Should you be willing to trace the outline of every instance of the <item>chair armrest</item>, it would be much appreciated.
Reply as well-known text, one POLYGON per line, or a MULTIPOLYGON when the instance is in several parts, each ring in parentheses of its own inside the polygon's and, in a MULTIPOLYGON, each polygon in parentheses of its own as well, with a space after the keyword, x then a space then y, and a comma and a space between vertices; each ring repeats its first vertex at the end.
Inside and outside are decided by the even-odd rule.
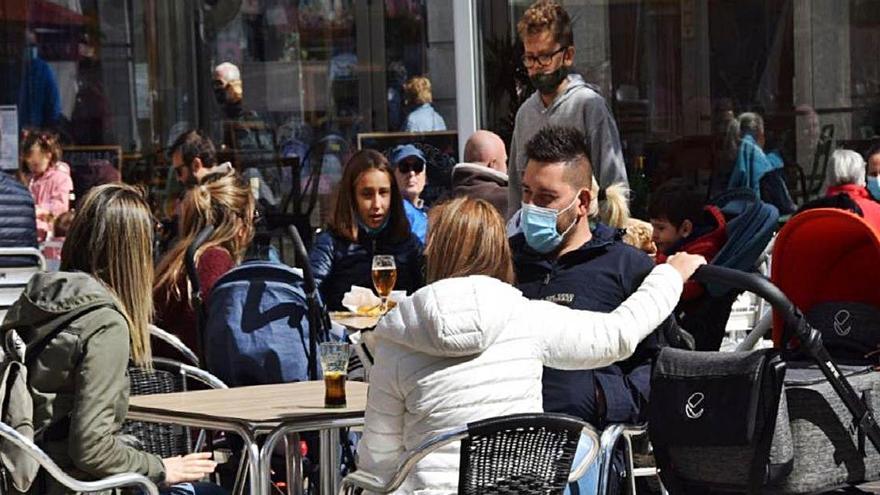
POLYGON ((101 492, 113 489, 133 486, 139 488, 147 495, 159 495, 157 486, 143 475, 132 473, 121 473, 95 481, 81 481, 71 477, 60 468, 49 456, 29 439, 5 423, 0 423, 0 436, 10 442, 39 463, 46 473, 73 492, 101 492))
POLYGON ((569 477, 569 483, 575 482, 585 475, 589 468, 598 458, 600 450, 600 440, 596 431, 590 426, 585 426, 581 433, 581 438, 587 437, 591 441, 591 446, 588 452, 580 461, 577 465, 573 465, 569 477))
POLYGON ((188 360, 191 365, 198 367, 200 363, 198 358, 193 351, 186 346, 178 337, 154 325, 149 326, 150 335, 156 338, 174 348, 177 352, 188 360))
POLYGON ((347 493, 346 489, 351 488, 365 490, 378 493, 388 493, 393 490, 378 477, 362 470, 359 470, 347 475, 342 481, 340 489, 340 495, 347 493))
POLYGON ((448 444, 460 441, 468 435, 468 427, 456 427, 448 429, 427 440, 420 445, 405 459, 399 465, 396 471, 390 480, 384 483, 376 475, 360 470, 345 476, 340 486, 340 495, 346 494, 346 487, 359 488, 382 494, 390 493, 398 489, 403 483, 415 465, 425 457, 436 450, 448 444))

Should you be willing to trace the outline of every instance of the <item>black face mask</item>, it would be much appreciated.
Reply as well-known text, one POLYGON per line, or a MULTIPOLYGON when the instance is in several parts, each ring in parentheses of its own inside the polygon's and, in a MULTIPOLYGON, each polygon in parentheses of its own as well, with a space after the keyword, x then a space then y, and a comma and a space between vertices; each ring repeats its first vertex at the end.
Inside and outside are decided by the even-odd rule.
POLYGON ((219 105, 225 105, 227 102, 226 91, 225 87, 223 88, 214 88, 213 92, 214 92, 215 99, 219 105))
POLYGON ((541 73, 530 76, 529 77, 531 84, 542 94, 546 95, 553 94, 569 74, 569 70, 567 66, 563 65, 554 71, 549 73, 541 73))

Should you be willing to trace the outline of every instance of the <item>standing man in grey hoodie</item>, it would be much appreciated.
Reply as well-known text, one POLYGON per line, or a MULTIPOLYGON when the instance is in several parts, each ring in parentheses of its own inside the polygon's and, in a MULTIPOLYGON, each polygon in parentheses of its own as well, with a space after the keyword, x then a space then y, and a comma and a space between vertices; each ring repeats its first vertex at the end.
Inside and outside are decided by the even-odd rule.
POLYGON ((555 0, 539 0, 528 8, 516 26, 524 45, 523 61, 532 84, 537 90, 518 110, 511 144, 508 201, 508 217, 520 209, 522 196, 521 181, 527 160, 525 152, 526 143, 542 128, 548 125, 575 127, 585 134, 591 161, 601 189, 615 183, 628 183, 617 126, 603 97, 578 74, 571 73, 575 52, 570 16, 555 0))

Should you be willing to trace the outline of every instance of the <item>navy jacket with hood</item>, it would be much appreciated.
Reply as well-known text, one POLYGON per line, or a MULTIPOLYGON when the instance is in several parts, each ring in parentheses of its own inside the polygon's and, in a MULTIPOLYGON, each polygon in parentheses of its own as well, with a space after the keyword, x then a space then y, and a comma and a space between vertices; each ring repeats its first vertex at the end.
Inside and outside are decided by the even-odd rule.
POLYGON ((384 231, 375 236, 362 233, 358 242, 351 242, 328 230, 318 236, 310 254, 310 262, 321 297, 330 311, 343 310, 342 301, 344 294, 349 291, 352 285, 356 285, 367 288, 372 288, 372 259, 374 255, 394 255, 397 271, 397 279, 394 290, 404 290, 411 293, 425 285, 422 270, 422 244, 413 233, 403 242, 391 242, 384 231))
MULTIPOLYGON (((557 259, 539 254, 528 246, 522 233, 511 238, 518 287, 526 298, 547 300, 572 308, 610 313, 637 289, 654 264, 646 254, 622 242, 619 231, 599 223, 593 230, 592 239, 576 250, 568 253, 557 259)), ((630 358, 607 367, 595 370, 567 371, 545 368, 543 378, 543 398, 545 411, 571 414, 600 427, 607 423, 633 423, 641 420, 643 406, 647 403, 650 387, 651 364, 660 346, 660 332, 655 331, 642 342, 630 358), (601 415, 596 403, 596 385, 601 386, 606 405, 605 415, 601 415)), ((664 325, 674 324, 670 317, 664 325)))

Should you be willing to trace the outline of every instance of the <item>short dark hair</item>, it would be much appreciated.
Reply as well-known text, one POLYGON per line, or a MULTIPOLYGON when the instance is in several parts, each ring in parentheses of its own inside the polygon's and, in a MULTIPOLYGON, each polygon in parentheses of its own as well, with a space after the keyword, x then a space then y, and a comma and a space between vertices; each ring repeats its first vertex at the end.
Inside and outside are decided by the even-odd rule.
POLYGON ((566 10, 557 2, 553 0, 539 0, 531 5, 525 12, 517 24, 517 30, 520 38, 548 31, 552 32, 556 41, 563 47, 573 46, 573 37, 570 17, 566 10))
POLYGON ((217 164, 216 147, 210 138, 204 131, 197 129, 192 129, 182 133, 174 142, 169 149, 168 154, 169 157, 180 150, 185 165, 190 167, 195 158, 199 158, 205 168, 210 168, 217 164))
POLYGON ((592 186, 592 166, 588 158, 589 152, 587 148, 585 135, 578 128, 552 125, 540 129, 526 144, 526 156, 528 161, 547 163, 557 163, 562 162, 566 168, 565 175, 566 180, 576 188, 592 186))
POLYGON ((648 215, 650 219, 666 219, 676 228, 680 227, 685 220, 689 220, 693 223, 697 222, 701 216, 704 207, 702 196, 680 179, 671 179, 660 186, 651 194, 648 209, 648 215))

